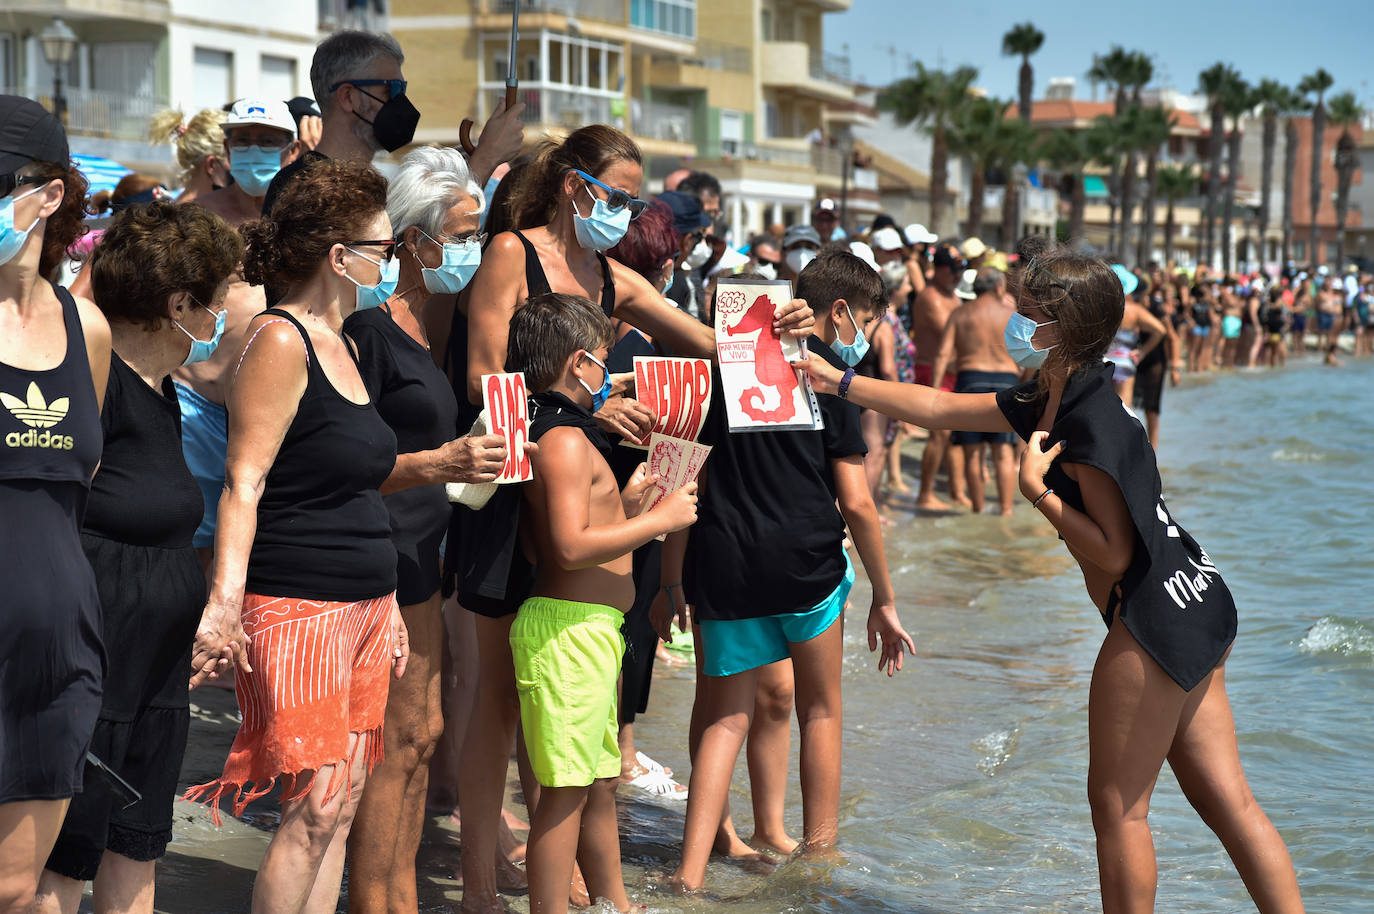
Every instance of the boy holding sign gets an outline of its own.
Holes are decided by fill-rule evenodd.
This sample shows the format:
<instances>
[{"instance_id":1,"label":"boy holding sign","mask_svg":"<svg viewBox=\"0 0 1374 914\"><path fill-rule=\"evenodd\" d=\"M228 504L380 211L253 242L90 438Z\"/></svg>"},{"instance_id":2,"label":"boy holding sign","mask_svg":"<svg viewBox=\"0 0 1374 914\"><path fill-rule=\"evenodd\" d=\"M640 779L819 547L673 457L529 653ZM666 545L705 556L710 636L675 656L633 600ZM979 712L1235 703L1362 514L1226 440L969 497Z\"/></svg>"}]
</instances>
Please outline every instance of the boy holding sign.
<instances>
[{"instance_id":1,"label":"boy holding sign","mask_svg":"<svg viewBox=\"0 0 1374 914\"><path fill-rule=\"evenodd\" d=\"M510 321L508 367L525 373L534 406L528 434L540 447L532 458L534 475L526 490L521 536L538 569L533 595L521 605L510 635L526 745L533 770L543 789L532 821L527 860L532 911L562 912L567 908L575 858L580 860L590 896L609 899L621 912L630 909L621 871L614 796L622 767L617 742L616 684L624 648L620 625L635 596L631 551L660 535L683 529L696 520L696 484L685 485L642 514L638 506L652 478L642 470L621 493L606 458L612 445L592 416L611 388L605 361L613 327L597 306L581 296L548 293L533 297Z\"/></svg>"},{"instance_id":2,"label":"boy holding sign","mask_svg":"<svg viewBox=\"0 0 1374 914\"><path fill-rule=\"evenodd\" d=\"M878 667L892 673L901 668L903 650L915 651L898 618L877 514L866 479L858 408L836 395L818 396L823 430L774 430L752 434L731 433L726 389L718 377L701 442L714 448L703 488L701 519L687 541L685 561L678 536L665 545L662 575L682 627L687 623L678 582L684 584L698 623L702 676L693 718L702 724L693 755L682 859L671 880L685 890L699 889L726 805L733 768L753 718L757 685L762 668L791 657L795 673L795 703L800 723L804 844L812 848L836 843L840 795L842 612L855 575L843 546L846 524L869 577L873 597L867 625L870 650L882 649ZM886 306L878 273L850 252L822 254L800 274L797 292L817 313L816 329L808 344L811 356L837 365L856 364L866 347L861 328ZM661 636L668 637L668 619L660 603L653 619Z\"/></svg>"}]
</instances>

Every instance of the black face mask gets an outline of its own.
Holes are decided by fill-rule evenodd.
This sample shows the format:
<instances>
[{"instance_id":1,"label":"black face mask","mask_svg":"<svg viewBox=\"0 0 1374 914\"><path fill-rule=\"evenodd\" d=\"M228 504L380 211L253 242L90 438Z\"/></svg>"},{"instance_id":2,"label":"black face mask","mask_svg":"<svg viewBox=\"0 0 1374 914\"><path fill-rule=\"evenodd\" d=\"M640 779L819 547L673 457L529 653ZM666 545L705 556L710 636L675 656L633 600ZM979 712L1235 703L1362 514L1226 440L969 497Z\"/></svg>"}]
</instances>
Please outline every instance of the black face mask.
<instances>
[{"instance_id":1,"label":"black face mask","mask_svg":"<svg viewBox=\"0 0 1374 914\"><path fill-rule=\"evenodd\" d=\"M405 95L397 95L383 102L374 119L370 121L354 111L355 116L372 126L374 135L379 145L388 152L393 152L411 142L421 115ZM383 101L375 96L359 88L358 91L377 101Z\"/></svg>"}]
</instances>

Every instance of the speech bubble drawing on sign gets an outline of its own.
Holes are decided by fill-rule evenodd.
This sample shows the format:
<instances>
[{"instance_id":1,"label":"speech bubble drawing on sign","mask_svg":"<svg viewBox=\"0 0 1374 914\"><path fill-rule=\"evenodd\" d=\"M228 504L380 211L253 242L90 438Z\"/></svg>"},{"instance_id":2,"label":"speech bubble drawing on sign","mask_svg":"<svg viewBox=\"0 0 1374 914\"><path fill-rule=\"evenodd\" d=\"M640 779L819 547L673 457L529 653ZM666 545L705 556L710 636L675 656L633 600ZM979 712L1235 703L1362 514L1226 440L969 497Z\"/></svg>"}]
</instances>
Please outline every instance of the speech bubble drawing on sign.
<instances>
[{"instance_id":1,"label":"speech bubble drawing on sign","mask_svg":"<svg viewBox=\"0 0 1374 914\"><path fill-rule=\"evenodd\" d=\"M491 433L502 435L505 439L507 458L495 483L502 484L524 482L532 478L531 462L525 451L525 445L528 440L528 396L523 372L482 375L483 406L489 417Z\"/></svg>"}]
</instances>

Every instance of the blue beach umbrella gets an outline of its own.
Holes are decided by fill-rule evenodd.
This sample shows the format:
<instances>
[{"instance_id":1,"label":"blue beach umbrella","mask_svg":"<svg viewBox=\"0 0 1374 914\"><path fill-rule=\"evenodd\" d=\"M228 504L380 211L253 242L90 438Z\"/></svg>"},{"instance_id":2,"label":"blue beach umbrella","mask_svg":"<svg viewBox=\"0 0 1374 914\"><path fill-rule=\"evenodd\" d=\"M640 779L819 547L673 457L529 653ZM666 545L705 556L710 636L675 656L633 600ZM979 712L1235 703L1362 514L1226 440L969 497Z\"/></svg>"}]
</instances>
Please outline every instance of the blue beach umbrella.
<instances>
[{"instance_id":1,"label":"blue beach umbrella","mask_svg":"<svg viewBox=\"0 0 1374 914\"><path fill-rule=\"evenodd\" d=\"M126 175L131 174L132 170L117 162L104 157L79 154L73 154L71 158L74 164L90 184L89 193L93 194L103 191L113 192L120 179Z\"/></svg>"}]
</instances>

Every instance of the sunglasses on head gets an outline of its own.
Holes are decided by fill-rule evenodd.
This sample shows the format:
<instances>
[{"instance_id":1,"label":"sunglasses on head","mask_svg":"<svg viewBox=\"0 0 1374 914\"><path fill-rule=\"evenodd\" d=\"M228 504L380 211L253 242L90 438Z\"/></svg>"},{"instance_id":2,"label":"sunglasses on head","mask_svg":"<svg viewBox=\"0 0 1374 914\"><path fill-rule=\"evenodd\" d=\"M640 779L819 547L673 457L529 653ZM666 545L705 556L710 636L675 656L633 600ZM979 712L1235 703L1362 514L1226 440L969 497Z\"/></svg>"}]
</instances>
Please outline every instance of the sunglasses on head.
<instances>
[{"instance_id":1,"label":"sunglasses on head","mask_svg":"<svg viewBox=\"0 0 1374 914\"><path fill-rule=\"evenodd\" d=\"M628 207L631 220L637 219L648 205L647 201L633 197L625 191L608 186L580 169L570 170L585 181L600 187L609 194L605 202L609 210L616 211Z\"/></svg>"},{"instance_id":2,"label":"sunglasses on head","mask_svg":"<svg viewBox=\"0 0 1374 914\"><path fill-rule=\"evenodd\" d=\"M0 197L8 196L21 186L26 185L40 185L46 183L51 179L20 175L16 173L0 175Z\"/></svg>"}]
</instances>

